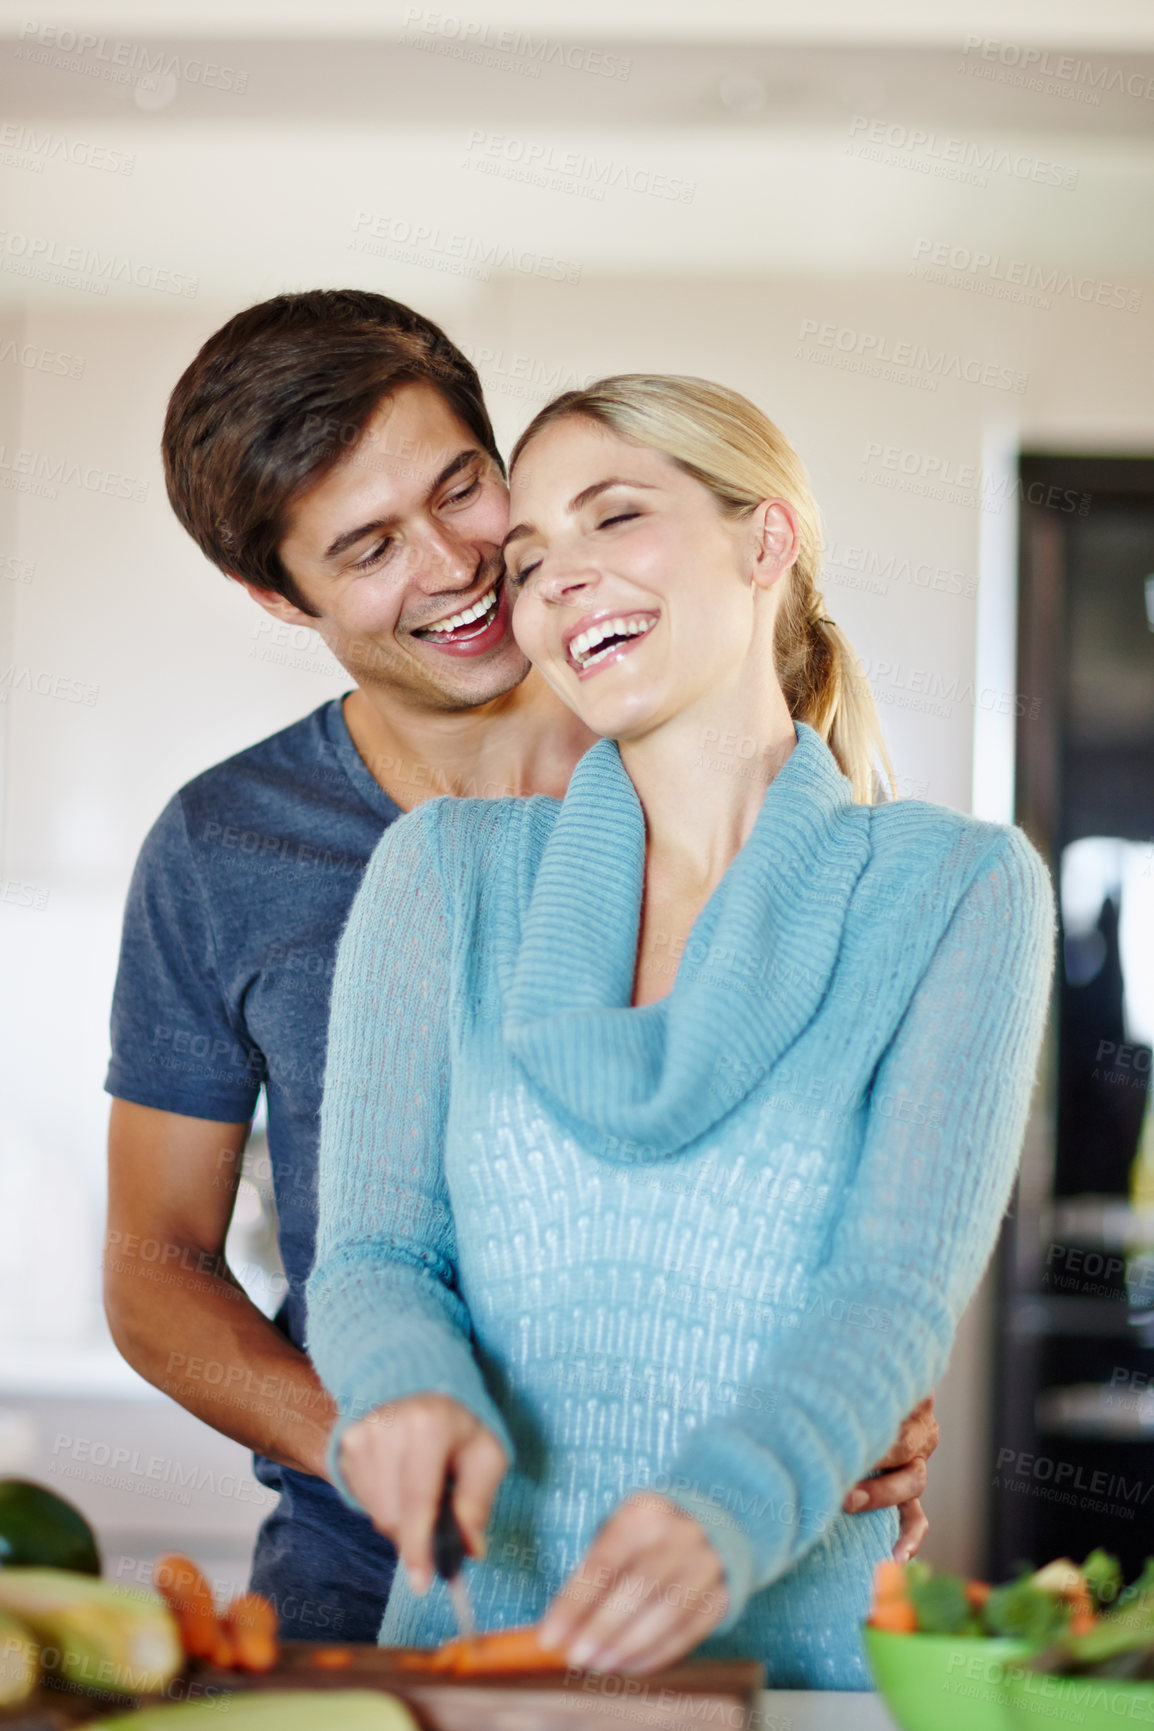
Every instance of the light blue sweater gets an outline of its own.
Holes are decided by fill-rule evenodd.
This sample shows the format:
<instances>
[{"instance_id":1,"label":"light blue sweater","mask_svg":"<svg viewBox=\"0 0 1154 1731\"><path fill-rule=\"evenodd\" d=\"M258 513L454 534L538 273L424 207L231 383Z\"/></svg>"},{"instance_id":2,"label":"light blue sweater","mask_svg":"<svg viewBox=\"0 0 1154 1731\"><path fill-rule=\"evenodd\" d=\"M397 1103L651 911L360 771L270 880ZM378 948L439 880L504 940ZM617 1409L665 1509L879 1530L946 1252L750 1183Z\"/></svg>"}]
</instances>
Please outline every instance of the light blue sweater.
<instances>
[{"instance_id":1,"label":"light blue sweater","mask_svg":"<svg viewBox=\"0 0 1154 1731\"><path fill-rule=\"evenodd\" d=\"M379 1405L422 1390L458 1398L499 1435L515 1462L497 1495L486 1562L466 1565L481 1628L535 1620L618 1501L639 1486L659 1489L705 1525L724 1562L732 1609L702 1652L759 1657L778 1687L868 1688L859 1637L874 1564L891 1550L896 1514L842 1515L843 1495L891 1445L903 1417L942 1377L957 1322L987 1263L1014 1179L1053 967L1054 909L1047 869L1021 833L915 801L863 808L816 732L798 724L796 747L768 788L753 831L697 920L667 999L630 1008L645 857L644 813L613 741L599 740L578 763L565 799L433 799L388 828L369 865L338 952L322 1119L318 1254L308 1289L309 1350L342 1415L341 1428ZM455 1630L443 1587L418 1600L400 1571L381 1628L386 1644L436 1644Z\"/></svg>"}]
</instances>

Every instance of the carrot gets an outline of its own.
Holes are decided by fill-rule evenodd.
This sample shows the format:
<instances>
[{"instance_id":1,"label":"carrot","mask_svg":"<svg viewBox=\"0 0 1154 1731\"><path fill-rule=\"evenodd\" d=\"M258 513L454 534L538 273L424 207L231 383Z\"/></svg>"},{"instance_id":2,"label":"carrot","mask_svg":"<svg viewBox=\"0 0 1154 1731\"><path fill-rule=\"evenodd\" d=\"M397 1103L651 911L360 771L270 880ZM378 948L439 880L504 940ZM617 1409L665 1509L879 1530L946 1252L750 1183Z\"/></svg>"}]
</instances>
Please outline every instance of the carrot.
<instances>
[{"instance_id":1,"label":"carrot","mask_svg":"<svg viewBox=\"0 0 1154 1731\"><path fill-rule=\"evenodd\" d=\"M351 1649L346 1647L318 1648L312 1655L311 1661L314 1666L320 1668L333 1669L346 1668L352 1664L354 1656Z\"/></svg>"},{"instance_id":2,"label":"carrot","mask_svg":"<svg viewBox=\"0 0 1154 1731\"><path fill-rule=\"evenodd\" d=\"M1087 1589L1079 1593L1070 1595L1071 1615L1068 1632L1072 1635L1084 1635L1097 1626L1097 1622L1092 1601Z\"/></svg>"},{"instance_id":3,"label":"carrot","mask_svg":"<svg viewBox=\"0 0 1154 1731\"><path fill-rule=\"evenodd\" d=\"M991 1586L987 1583L975 1580L967 1580L965 1584L966 1597L969 1604L975 1610L979 1609L984 1605L992 1590Z\"/></svg>"},{"instance_id":4,"label":"carrot","mask_svg":"<svg viewBox=\"0 0 1154 1731\"><path fill-rule=\"evenodd\" d=\"M278 1657L277 1630L277 1614L271 1603L259 1593L250 1592L235 1599L227 1606L223 1615L224 1630L232 1648L231 1661L236 1668L249 1671L267 1671L275 1665Z\"/></svg>"},{"instance_id":5,"label":"carrot","mask_svg":"<svg viewBox=\"0 0 1154 1731\"><path fill-rule=\"evenodd\" d=\"M560 1651L541 1647L539 1625L497 1630L471 1638L448 1642L431 1655L421 1654L404 1655L400 1662L407 1669L425 1669L463 1677L493 1674L564 1669L568 1662Z\"/></svg>"},{"instance_id":6,"label":"carrot","mask_svg":"<svg viewBox=\"0 0 1154 1731\"><path fill-rule=\"evenodd\" d=\"M217 1669L228 1670L235 1666L235 1655L234 1646L229 1633L224 1626L219 1625L209 1662Z\"/></svg>"},{"instance_id":7,"label":"carrot","mask_svg":"<svg viewBox=\"0 0 1154 1731\"><path fill-rule=\"evenodd\" d=\"M868 1622L870 1627L894 1633L916 1633L918 1628L917 1614L908 1596L908 1579L905 1566L887 1558L876 1565L874 1576L874 1599Z\"/></svg>"},{"instance_id":8,"label":"carrot","mask_svg":"<svg viewBox=\"0 0 1154 1731\"><path fill-rule=\"evenodd\" d=\"M197 1565L186 1556L176 1553L161 1557L155 1564L153 1578L156 1589L165 1599L178 1624L185 1656L218 1662L222 1630L216 1615L211 1587Z\"/></svg>"},{"instance_id":9,"label":"carrot","mask_svg":"<svg viewBox=\"0 0 1154 1731\"><path fill-rule=\"evenodd\" d=\"M888 1559L880 1562L876 1565L874 1576L874 1595L876 1603L905 1600L907 1596L907 1578L905 1565Z\"/></svg>"},{"instance_id":10,"label":"carrot","mask_svg":"<svg viewBox=\"0 0 1154 1731\"><path fill-rule=\"evenodd\" d=\"M918 1632L917 1616L913 1605L907 1600L892 1599L875 1605L868 1620L869 1627L897 1634L912 1634Z\"/></svg>"}]
</instances>

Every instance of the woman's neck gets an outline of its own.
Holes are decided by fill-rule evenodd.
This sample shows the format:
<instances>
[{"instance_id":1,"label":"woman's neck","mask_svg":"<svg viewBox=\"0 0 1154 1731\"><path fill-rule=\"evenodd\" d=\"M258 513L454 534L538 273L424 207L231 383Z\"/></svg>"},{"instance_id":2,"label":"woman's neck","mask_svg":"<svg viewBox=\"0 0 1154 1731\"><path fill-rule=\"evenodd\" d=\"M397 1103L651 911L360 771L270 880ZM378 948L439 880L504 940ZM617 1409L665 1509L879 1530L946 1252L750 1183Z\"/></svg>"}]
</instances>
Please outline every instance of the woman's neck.
<instances>
[{"instance_id":1,"label":"woman's neck","mask_svg":"<svg viewBox=\"0 0 1154 1731\"><path fill-rule=\"evenodd\" d=\"M707 898L753 830L767 788L796 745L796 731L784 697L775 682L772 690L762 694L755 712L728 713L719 708L705 718L698 712L679 716L639 740L620 742L620 756L635 788L645 816L647 875L659 868L663 877Z\"/></svg>"}]
</instances>

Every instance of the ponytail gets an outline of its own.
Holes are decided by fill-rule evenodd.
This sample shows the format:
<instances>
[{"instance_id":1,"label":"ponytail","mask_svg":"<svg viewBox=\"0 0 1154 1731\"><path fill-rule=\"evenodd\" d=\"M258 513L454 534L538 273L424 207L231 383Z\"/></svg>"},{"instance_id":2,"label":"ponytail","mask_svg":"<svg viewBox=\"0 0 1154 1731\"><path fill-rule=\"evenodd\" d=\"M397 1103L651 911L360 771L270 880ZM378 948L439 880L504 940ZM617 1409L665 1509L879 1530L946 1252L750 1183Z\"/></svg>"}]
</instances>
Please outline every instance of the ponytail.
<instances>
[{"instance_id":1,"label":"ponytail","mask_svg":"<svg viewBox=\"0 0 1154 1731\"><path fill-rule=\"evenodd\" d=\"M776 620L774 648L776 669L791 716L810 725L828 744L843 773L852 781L856 803L871 804L894 796L894 776L869 685L851 643L834 621L823 614L823 599L813 584L797 581L797 566L791 573Z\"/></svg>"}]
</instances>

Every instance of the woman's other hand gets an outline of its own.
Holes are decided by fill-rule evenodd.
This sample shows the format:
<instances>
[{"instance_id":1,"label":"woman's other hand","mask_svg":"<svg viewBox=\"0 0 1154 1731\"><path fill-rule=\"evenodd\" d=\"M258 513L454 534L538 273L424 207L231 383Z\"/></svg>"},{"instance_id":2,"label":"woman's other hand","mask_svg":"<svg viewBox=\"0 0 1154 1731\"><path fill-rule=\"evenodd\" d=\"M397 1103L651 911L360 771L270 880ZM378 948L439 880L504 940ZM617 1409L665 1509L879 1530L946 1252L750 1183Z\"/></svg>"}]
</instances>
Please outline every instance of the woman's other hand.
<instances>
[{"instance_id":1,"label":"woman's other hand","mask_svg":"<svg viewBox=\"0 0 1154 1731\"><path fill-rule=\"evenodd\" d=\"M453 1509L472 1557L483 1557L490 1508L508 1464L502 1445L470 1410L451 1397L430 1393L406 1397L381 1407L347 1428L340 1442L339 1465L346 1482L376 1527L395 1543L415 1594L424 1595L434 1575L432 1537L447 1471L454 1475Z\"/></svg>"},{"instance_id":2,"label":"woman's other hand","mask_svg":"<svg viewBox=\"0 0 1154 1731\"><path fill-rule=\"evenodd\" d=\"M563 1652L571 1665L603 1671L646 1673L672 1664L704 1640L726 1614L729 1601L721 1559L701 1526L667 1499L651 1493L639 1493L625 1500L603 1524L576 1570L549 1607L542 1623L542 1643Z\"/></svg>"},{"instance_id":3,"label":"woman's other hand","mask_svg":"<svg viewBox=\"0 0 1154 1731\"><path fill-rule=\"evenodd\" d=\"M892 1447L875 1465L874 1470L881 1476L860 1481L846 1496L843 1506L847 1513L856 1514L886 1507L899 1507L900 1530L892 1555L900 1562L910 1561L917 1553L930 1527L919 1500L927 1485L927 1461L938 1445L940 1433L934 1410L934 1397L932 1393L907 1416Z\"/></svg>"}]
</instances>

